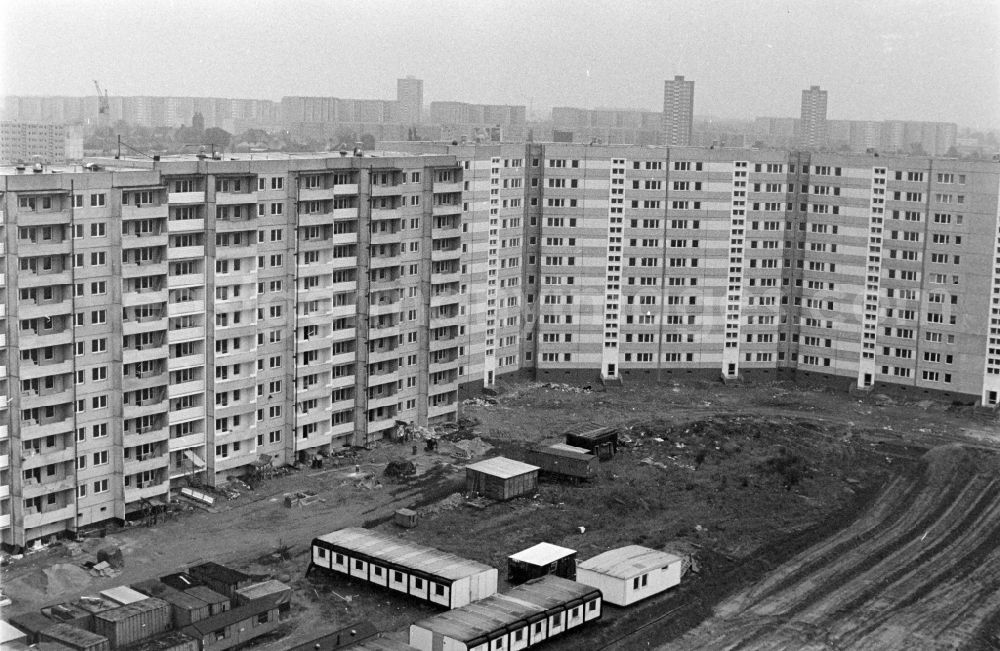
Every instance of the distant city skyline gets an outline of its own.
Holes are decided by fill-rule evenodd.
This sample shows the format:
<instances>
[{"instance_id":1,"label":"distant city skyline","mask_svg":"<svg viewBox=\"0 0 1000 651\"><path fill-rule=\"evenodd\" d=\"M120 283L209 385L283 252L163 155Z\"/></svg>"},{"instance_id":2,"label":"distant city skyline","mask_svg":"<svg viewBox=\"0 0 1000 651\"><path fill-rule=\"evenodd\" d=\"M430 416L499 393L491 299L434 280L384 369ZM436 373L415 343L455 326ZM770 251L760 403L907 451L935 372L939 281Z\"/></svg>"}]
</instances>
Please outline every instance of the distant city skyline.
<instances>
[{"instance_id":1,"label":"distant city skyline","mask_svg":"<svg viewBox=\"0 0 1000 651\"><path fill-rule=\"evenodd\" d=\"M818 1L742 3L727 0L702 3L665 2L587 3L510 1L494 5L472 5L446 0L440 3L394 2L390 7L307 1L289 5L265 0L254 3L253 20L241 20L246 4L228 1L137 4L115 1L81 5L45 1L8 3L0 33L0 88L5 95L89 95L95 78L114 95L175 95L280 99L287 95L388 98L394 96L396 80L411 75L424 80L424 100L526 105L530 114L545 113L554 106L593 107L624 104L654 110L662 105L662 82L678 74L699 81L695 114L731 118L798 115L801 89L817 84L829 92L829 116L842 119L951 121L980 129L1000 126L995 106L1000 105L1000 4L985 0L956 4L936 2L832 3Z\"/></svg>"}]
</instances>

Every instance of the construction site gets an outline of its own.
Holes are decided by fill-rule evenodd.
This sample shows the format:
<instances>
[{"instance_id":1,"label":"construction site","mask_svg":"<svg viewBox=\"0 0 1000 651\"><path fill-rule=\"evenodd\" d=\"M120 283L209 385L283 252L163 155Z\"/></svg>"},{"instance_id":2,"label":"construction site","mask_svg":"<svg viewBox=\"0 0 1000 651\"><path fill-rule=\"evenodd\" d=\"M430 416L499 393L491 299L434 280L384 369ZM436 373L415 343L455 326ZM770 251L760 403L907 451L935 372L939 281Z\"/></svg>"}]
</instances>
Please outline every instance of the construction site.
<instances>
[{"instance_id":1,"label":"construction site","mask_svg":"<svg viewBox=\"0 0 1000 651\"><path fill-rule=\"evenodd\" d=\"M273 469L200 495L176 495L168 513L3 558L4 619L208 563L221 563L262 581L274 580L291 587L291 606L279 624L247 645L264 650L288 649L361 622L403 644L410 624L441 612L434 604L407 598L352 578L310 573L310 541L335 529L359 527L417 545L426 545L493 568L505 568L510 555L542 542L567 548L584 558L631 544L685 555L687 572L679 585L627 608L608 606L583 634L546 640L547 650L608 649L996 648L1000 641L1000 470L997 452L1000 431L992 411L928 400L916 401L787 382L735 384L695 380L610 388L534 383L506 384L497 394L465 400L457 423L432 430L409 428L369 449L348 450L309 467ZM491 497L468 488L467 468L499 456L522 463L541 445L562 444L567 431L592 426L615 432L615 443L572 479L548 472Z\"/></svg>"}]
</instances>

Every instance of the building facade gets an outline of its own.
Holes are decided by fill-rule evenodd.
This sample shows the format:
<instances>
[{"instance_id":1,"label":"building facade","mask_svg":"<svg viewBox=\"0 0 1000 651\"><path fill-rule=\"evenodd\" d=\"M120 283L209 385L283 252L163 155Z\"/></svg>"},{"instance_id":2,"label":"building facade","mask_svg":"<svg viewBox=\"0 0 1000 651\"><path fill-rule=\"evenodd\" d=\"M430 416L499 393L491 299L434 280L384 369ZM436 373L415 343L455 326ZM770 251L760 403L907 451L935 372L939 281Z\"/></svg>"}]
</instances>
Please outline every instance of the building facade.
<instances>
[{"instance_id":1,"label":"building facade","mask_svg":"<svg viewBox=\"0 0 1000 651\"><path fill-rule=\"evenodd\" d=\"M921 157L859 156L807 152L532 143L525 145L396 142L381 156L278 156L236 160L107 161L106 170L3 174L0 283L6 296L0 315L0 526L3 543L17 545L130 513L192 481L213 484L245 472L265 453L280 463L306 460L345 445L364 445L405 423L432 424L455 418L458 391L493 387L508 374L576 382L662 380L688 373L732 379L774 376L819 377L847 386L935 395L995 406L1000 402L1000 164Z\"/></svg>"},{"instance_id":2,"label":"building facade","mask_svg":"<svg viewBox=\"0 0 1000 651\"><path fill-rule=\"evenodd\" d=\"M422 120L423 98L423 81L412 76L397 80L397 95L398 117L399 121L404 124L415 125L420 124Z\"/></svg>"},{"instance_id":3,"label":"building facade","mask_svg":"<svg viewBox=\"0 0 1000 651\"><path fill-rule=\"evenodd\" d=\"M673 80L664 81L663 128L664 144L670 146L689 146L691 142L693 119L694 93L694 81L686 81L684 76L675 76Z\"/></svg>"},{"instance_id":4,"label":"building facade","mask_svg":"<svg viewBox=\"0 0 1000 651\"><path fill-rule=\"evenodd\" d=\"M410 157L394 159L281 157L270 160L170 160L145 169L4 175L3 207L7 271L2 360L4 381L11 384L3 399L4 544L19 545L111 518L121 518L192 480L213 484L243 473L266 453L278 464L305 461L345 445L364 445L405 423L431 424L455 418L458 371L462 170L452 157Z\"/></svg>"},{"instance_id":5,"label":"building facade","mask_svg":"<svg viewBox=\"0 0 1000 651\"><path fill-rule=\"evenodd\" d=\"M55 164L64 163L68 160L82 160L82 139L63 124L2 121L0 125L0 163L20 163L31 164L38 162Z\"/></svg>"},{"instance_id":6,"label":"building facade","mask_svg":"<svg viewBox=\"0 0 1000 651\"><path fill-rule=\"evenodd\" d=\"M816 149L825 146L828 141L827 106L827 91L821 90L820 86L812 86L808 89L802 91L800 123L799 145L804 148Z\"/></svg>"}]
</instances>

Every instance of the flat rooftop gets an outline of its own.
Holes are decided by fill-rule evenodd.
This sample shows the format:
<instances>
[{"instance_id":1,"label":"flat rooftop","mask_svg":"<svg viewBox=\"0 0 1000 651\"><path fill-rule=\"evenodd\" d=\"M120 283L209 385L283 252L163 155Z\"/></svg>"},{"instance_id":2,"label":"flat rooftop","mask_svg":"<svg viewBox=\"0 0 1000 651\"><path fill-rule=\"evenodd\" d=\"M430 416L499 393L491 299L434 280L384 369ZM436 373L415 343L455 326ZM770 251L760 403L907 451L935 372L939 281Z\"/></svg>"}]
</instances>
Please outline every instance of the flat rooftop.
<instances>
[{"instance_id":1,"label":"flat rooftop","mask_svg":"<svg viewBox=\"0 0 1000 651\"><path fill-rule=\"evenodd\" d=\"M541 542L536 545L521 551L508 557L513 560L539 566L551 564L561 559L576 553L574 550L545 542Z\"/></svg>"},{"instance_id":2,"label":"flat rooftop","mask_svg":"<svg viewBox=\"0 0 1000 651\"><path fill-rule=\"evenodd\" d=\"M465 469L483 473L505 479L530 473L534 471L538 471L539 467L504 457L495 457L472 464L467 465Z\"/></svg>"}]
</instances>

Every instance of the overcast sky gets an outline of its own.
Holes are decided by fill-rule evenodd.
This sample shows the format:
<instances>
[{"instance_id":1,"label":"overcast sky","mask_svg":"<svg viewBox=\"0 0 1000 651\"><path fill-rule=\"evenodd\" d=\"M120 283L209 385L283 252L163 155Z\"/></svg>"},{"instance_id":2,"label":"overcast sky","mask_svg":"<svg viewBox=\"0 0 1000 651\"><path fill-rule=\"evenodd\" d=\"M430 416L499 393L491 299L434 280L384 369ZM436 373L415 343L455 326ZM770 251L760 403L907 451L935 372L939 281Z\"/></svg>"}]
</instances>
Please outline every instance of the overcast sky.
<instances>
[{"instance_id":1,"label":"overcast sky","mask_svg":"<svg viewBox=\"0 0 1000 651\"><path fill-rule=\"evenodd\" d=\"M828 118L837 119L900 119L954 121L961 125L1000 127L1000 0L706 0L694 1L662 0L427 0L419 1L215 0L94 0L90 1L8 0L0 4L0 86L5 94L91 95L95 78L114 95L184 95L280 99L283 94L394 99L396 78L411 74L424 80L425 103L436 100L523 104L539 113L553 106L662 108L663 80L679 74L695 81L695 114L727 117L798 116L801 90L817 83L829 92Z\"/></svg>"}]
</instances>

